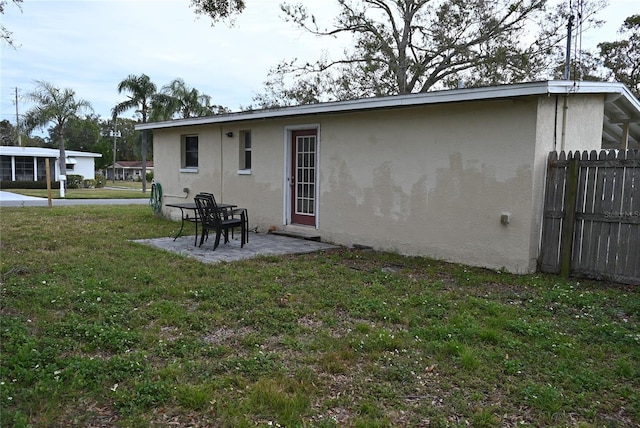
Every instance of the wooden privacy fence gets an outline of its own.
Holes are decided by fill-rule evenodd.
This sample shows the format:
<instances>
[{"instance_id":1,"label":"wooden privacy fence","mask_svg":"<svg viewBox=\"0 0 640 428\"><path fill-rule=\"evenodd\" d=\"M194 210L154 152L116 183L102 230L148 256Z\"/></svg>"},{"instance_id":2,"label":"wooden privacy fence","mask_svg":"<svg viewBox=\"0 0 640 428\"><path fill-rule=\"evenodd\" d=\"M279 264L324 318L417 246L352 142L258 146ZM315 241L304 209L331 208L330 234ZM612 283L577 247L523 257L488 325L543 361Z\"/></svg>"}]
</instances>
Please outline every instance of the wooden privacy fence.
<instances>
[{"instance_id":1,"label":"wooden privacy fence","mask_svg":"<svg viewBox=\"0 0 640 428\"><path fill-rule=\"evenodd\" d=\"M608 279L623 283L640 284L640 150L611 151L563 153L551 152L548 159L541 251L539 265L543 272L580 275L593 278Z\"/></svg>"}]
</instances>

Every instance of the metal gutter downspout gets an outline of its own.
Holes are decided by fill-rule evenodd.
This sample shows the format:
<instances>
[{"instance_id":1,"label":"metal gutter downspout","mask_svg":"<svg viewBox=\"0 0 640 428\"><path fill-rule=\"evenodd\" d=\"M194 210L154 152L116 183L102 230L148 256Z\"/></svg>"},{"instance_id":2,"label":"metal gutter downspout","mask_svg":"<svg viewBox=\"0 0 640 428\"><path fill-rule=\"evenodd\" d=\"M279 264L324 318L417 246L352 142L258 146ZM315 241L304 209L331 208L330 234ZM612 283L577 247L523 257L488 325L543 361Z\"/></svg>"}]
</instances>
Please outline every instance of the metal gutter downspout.
<instances>
[{"instance_id":1,"label":"metal gutter downspout","mask_svg":"<svg viewBox=\"0 0 640 428\"><path fill-rule=\"evenodd\" d=\"M224 142L223 136L222 123L219 128L220 132L220 175L221 173L220 182L220 201L224 203L223 194L223 187L224 171L223 164L224 166L223 153L223 140Z\"/></svg>"},{"instance_id":2,"label":"metal gutter downspout","mask_svg":"<svg viewBox=\"0 0 640 428\"><path fill-rule=\"evenodd\" d=\"M553 147L554 151L557 150L557 136L558 116L558 100L559 96L560 95L556 94L555 99L554 121L554 126L553 143Z\"/></svg>"},{"instance_id":3,"label":"metal gutter downspout","mask_svg":"<svg viewBox=\"0 0 640 428\"><path fill-rule=\"evenodd\" d=\"M561 141L560 151L564 151L565 149L566 133L567 122L568 110L568 103L569 93L565 93L564 96L563 107L562 118Z\"/></svg>"}]
</instances>

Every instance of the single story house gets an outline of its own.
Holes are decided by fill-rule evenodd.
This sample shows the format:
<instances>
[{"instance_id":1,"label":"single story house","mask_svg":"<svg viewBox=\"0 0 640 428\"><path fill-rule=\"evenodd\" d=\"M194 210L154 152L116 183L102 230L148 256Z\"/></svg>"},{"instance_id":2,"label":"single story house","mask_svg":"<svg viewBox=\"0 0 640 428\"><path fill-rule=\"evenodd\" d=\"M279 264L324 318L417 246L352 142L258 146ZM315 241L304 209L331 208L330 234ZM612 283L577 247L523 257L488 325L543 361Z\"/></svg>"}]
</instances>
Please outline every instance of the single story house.
<instances>
[{"instance_id":1,"label":"single story house","mask_svg":"<svg viewBox=\"0 0 640 428\"><path fill-rule=\"evenodd\" d=\"M60 151L57 149L34 147L8 146L0 146L0 181L46 181L45 159L50 159L50 173L52 181L59 181L60 172L58 162ZM95 179L95 159L103 156L99 153L65 150L67 175L80 175L87 179Z\"/></svg>"},{"instance_id":2,"label":"single story house","mask_svg":"<svg viewBox=\"0 0 640 428\"><path fill-rule=\"evenodd\" d=\"M115 171L114 169L114 165L111 165L106 168L106 176L108 180L113 180L114 175L114 171L116 180L130 180L137 181L141 180L142 174L142 161L117 161L115 164ZM152 172L154 169L152 161L147 161L146 168L147 173Z\"/></svg>"},{"instance_id":3,"label":"single story house","mask_svg":"<svg viewBox=\"0 0 640 428\"><path fill-rule=\"evenodd\" d=\"M213 192L219 202L232 203L248 209L251 228L266 231L271 227L290 232L312 232L325 241L350 246L357 244L408 255L419 255L490 268L503 268L515 273L535 272L539 253L547 160L550 151L599 150L602 146L640 148L640 102L623 84L596 82L544 81L482 88L470 88L244 112L136 125L136 130L153 130L155 178L163 187L165 204L193 198L198 191ZM164 206L164 214L177 219L180 211Z\"/></svg>"}]
</instances>

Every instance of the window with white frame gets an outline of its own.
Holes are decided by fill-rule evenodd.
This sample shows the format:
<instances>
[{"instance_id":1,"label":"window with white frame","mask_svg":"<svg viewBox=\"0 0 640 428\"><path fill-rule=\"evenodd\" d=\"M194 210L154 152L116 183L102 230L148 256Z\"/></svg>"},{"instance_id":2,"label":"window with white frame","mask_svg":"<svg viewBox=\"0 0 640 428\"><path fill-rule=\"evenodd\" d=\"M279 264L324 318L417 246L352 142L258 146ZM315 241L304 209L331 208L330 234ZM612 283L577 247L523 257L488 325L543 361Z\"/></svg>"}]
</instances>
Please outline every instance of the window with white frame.
<instances>
[{"instance_id":1,"label":"window with white frame","mask_svg":"<svg viewBox=\"0 0 640 428\"><path fill-rule=\"evenodd\" d=\"M186 135L182 137L182 142L181 159L182 157L181 167L182 169L195 170L198 168L198 135Z\"/></svg>"}]
</instances>

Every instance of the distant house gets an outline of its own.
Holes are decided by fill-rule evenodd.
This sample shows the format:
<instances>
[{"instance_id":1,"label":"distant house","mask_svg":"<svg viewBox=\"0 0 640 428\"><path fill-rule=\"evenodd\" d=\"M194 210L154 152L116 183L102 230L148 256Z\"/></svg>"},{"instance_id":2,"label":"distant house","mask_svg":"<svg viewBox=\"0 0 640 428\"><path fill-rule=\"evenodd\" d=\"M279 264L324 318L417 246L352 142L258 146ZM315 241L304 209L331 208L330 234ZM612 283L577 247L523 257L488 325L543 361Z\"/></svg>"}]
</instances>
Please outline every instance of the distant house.
<instances>
[{"instance_id":1,"label":"distant house","mask_svg":"<svg viewBox=\"0 0 640 428\"><path fill-rule=\"evenodd\" d=\"M115 180L129 180L136 181L141 180L142 174L142 161L117 161L115 164ZM113 165L109 165L106 170L106 178L113 181L114 170ZM154 171L153 162L147 160L146 167L147 173Z\"/></svg>"},{"instance_id":2,"label":"distant house","mask_svg":"<svg viewBox=\"0 0 640 428\"><path fill-rule=\"evenodd\" d=\"M640 147L640 102L622 83L546 81L489 87L461 89L270 109L135 125L137 130L153 130L155 178L164 187L164 215L179 219L180 212L165 205L182 200L182 193L212 192L220 203L234 203L249 210L250 227L265 231L275 227L286 232L319 235L322 240L348 246L356 244L411 255L428 256L451 261L523 273L535 271L540 250L545 180L549 151L564 150L636 149Z\"/></svg>"},{"instance_id":3,"label":"distant house","mask_svg":"<svg viewBox=\"0 0 640 428\"><path fill-rule=\"evenodd\" d=\"M56 149L33 147L7 146L0 146L0 181L46 181L46 159L50 159L50 172L52 181L59 181L60 172L58 162L60 151ZM66 150L66 162L67 175L80 175L85 179L95 179L95 158L103 157L101 153L96 153Z\"/></svg>"}]
</instances>

